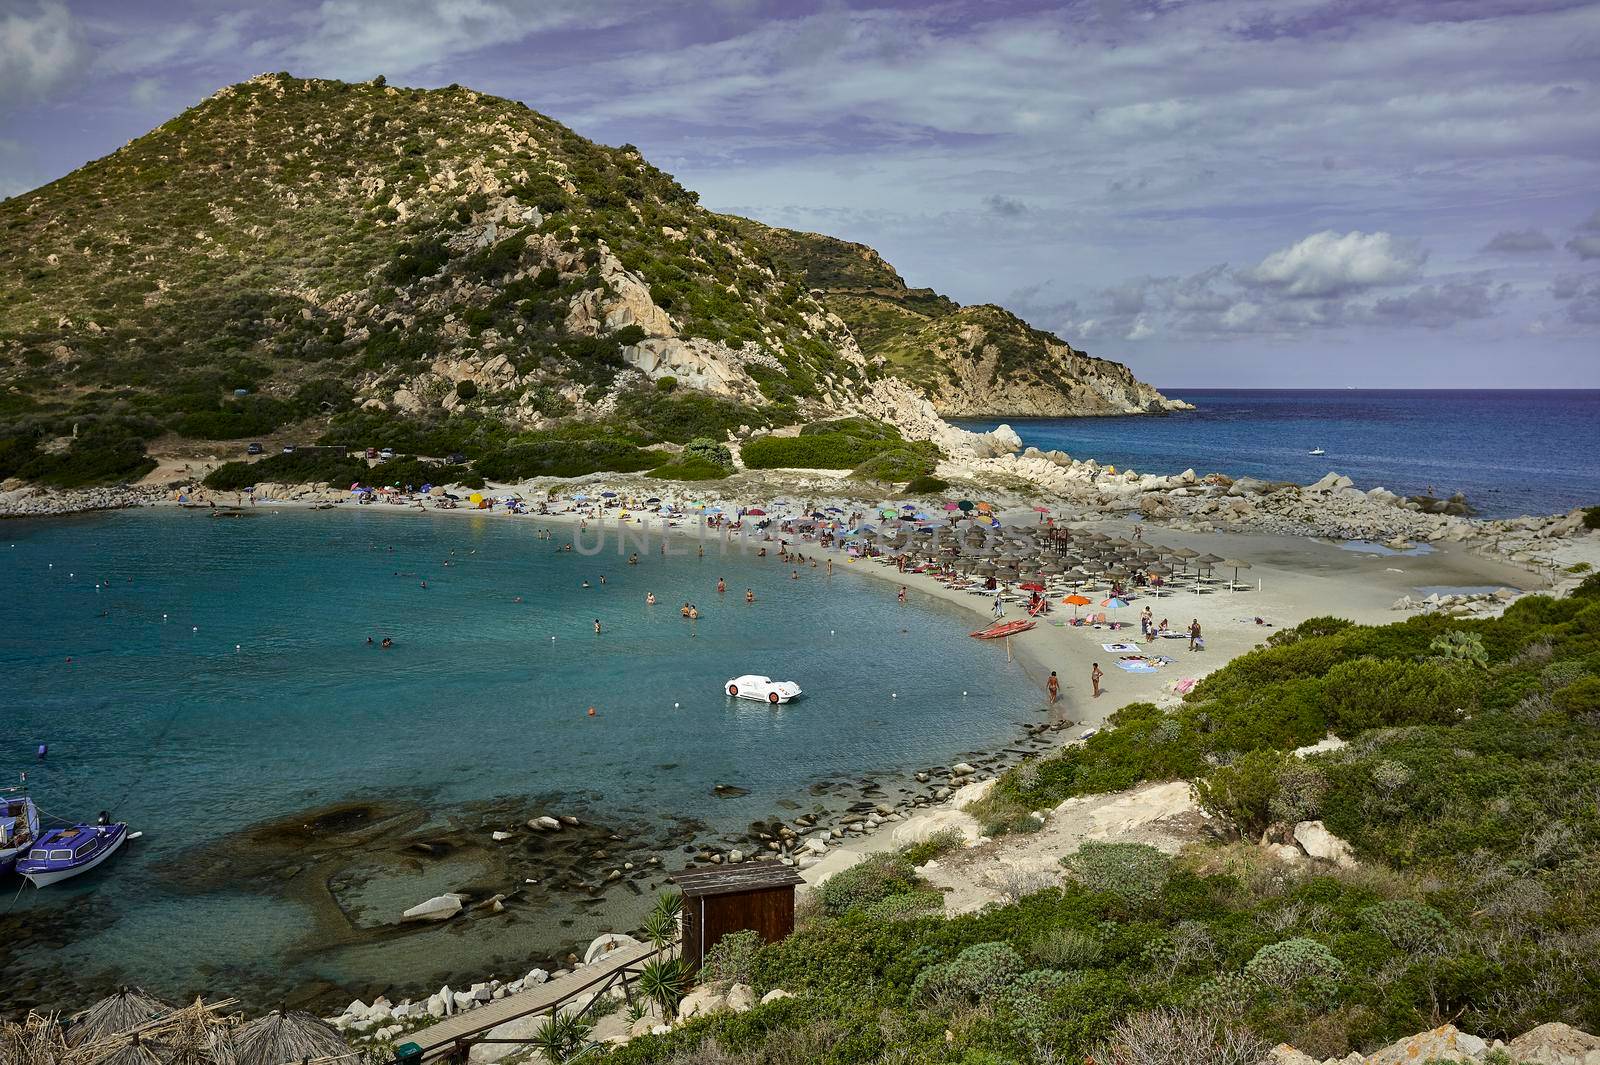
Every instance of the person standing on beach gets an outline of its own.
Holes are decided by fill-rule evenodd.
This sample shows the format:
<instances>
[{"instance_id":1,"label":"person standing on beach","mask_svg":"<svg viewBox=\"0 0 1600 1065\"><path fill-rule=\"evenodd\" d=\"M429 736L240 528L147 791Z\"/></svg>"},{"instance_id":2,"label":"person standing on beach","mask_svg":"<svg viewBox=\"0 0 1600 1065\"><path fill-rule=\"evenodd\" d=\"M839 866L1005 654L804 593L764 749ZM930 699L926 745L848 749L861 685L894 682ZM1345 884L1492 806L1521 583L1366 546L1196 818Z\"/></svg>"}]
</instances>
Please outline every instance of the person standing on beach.
<instances>
[{"instance_id":1,"label":"person standing on beach","mask_svg":"<svg viewBox=\"0 0 1600 1065\"><path fill-rule=\"evenodd\" d=\"M1101 695L1100 684L1104 674L1098 662L1092 664L1091 681L1094 699Z\"/></svg>"},{"instance_id":2,"label":"person standing on beach","mask_svg":"<svg viewBox=\"0 0 1600 1065\"><path fill-rule=\"evenodd\" d=\"M1192 619L1189 629L1189 651L1195 651L1199 650L1199 645L1202 639L1202 631L1201 626L1197 619Z\"/></svg>"},{"instance_id":3,"label":"person standing on beach","mask_svg":"<svg viewBox=\"0 0 1600 1065\"><path fill-rule=\"evenodd\" d=\"M1059 698L1060 682L1056 671L1051 671L1047 683L1047 690L1051 705L1055 705Z\"/></svg>"},{"instance_id":4,"label":"person standing on beach","mask_svg":"<svg viewBox=\"0 0 1600 1065\"><path fill-rule=\"evenodd\" d=\"M1004 611L1004 607L1002 599L1002 593L998 592L993 600L992 611L993 617L997 620L1003 617Z\"/></svg>"}]
</instances>

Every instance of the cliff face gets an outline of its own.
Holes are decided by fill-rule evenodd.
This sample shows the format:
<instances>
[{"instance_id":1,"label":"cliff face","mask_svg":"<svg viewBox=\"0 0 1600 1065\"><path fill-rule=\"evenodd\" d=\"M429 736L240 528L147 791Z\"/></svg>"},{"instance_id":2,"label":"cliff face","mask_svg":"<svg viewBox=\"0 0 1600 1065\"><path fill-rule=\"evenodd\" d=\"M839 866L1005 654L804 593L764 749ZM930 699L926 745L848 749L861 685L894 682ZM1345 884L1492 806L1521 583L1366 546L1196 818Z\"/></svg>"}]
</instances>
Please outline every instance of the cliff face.
<instances>
[{"instance_id":1,"label":"cliff face","mask_svg":"<svg viewBox=\"0 0 1600 1065\"><path fill-rule=\"evenodd\" d=\"M825 236L774 229L745 221L744 231L773 250L773 255L802 271L812 294L849 327L865 355L884 359L890 372L909 381L928 398L940 415L950 417L1057 417L1158 412L1189 408L1187 403L1170 400L1119 363L1090 356L1048 332L1034 328L1000 306L988 305L964 307L930 289L912 289L874 249Z\"/></svg>"},{"instance_id":2,"label":"cliff face","mask_svg":"<svg viewBox=\"0 0 1600 1065\"><path fill-rule=\"evenodd\" d=\"M962 308L930 291L910 289L872 249L714 214L630 146L601 147L520 104L455 87L428 91L271 75L226 88L143 137L49 185L0 204L0 477L7 448L34 453L82 428L121 448L171 434L194 440L240 439L356 414L416 420L470 416L505 432L551 431L637 409L644 391L703 396L716 405L705 425L784 424L822 415L871 411L937 433L937 414L1072 414L1159 408L1164 400L1117 364L1089 358L995 307Z\"/></svg>"}]
</instances>

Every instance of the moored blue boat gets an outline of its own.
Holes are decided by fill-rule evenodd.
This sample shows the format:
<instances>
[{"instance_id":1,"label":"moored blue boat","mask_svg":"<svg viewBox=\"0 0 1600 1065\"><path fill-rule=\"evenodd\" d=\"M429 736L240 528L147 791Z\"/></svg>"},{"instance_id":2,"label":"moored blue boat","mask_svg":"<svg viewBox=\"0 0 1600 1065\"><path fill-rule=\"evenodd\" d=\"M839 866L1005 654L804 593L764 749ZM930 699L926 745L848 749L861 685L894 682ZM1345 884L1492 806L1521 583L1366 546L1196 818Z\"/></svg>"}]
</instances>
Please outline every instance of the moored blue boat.
<instances>
[{"instance_id":1,"label":"moored blue boat","mask_svg":"<svg viewBox=\"0 0 1600 1065\"><path fill-rule=\"evenodd\" d=\"M30 798L17 797L0 800L0 876L8 873L13 869L19 857L34 845L40 834L38 811Z\"/></svg>"},{"instance_id":2,"label":"moored blue boat","mask_svg":"<svg viewBox=\"0 0 1600 1065\"><path fill-rule=\"evenodd\" d=\"M91 825L82 824L47 831L16 864L17 872L39 888L87 872L106 861L127 841L127 823L118 823Z\"/></svg>"}]
</instances>

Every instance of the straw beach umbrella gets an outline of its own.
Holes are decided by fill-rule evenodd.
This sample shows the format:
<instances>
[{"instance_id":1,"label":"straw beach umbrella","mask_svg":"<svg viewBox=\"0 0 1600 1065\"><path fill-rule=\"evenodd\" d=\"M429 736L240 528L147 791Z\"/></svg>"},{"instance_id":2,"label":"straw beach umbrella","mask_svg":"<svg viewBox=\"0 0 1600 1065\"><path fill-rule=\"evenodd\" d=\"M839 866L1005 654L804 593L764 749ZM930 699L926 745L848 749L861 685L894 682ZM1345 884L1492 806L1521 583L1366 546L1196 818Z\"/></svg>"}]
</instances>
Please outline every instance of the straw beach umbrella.
<instances>
[{"instance_id":1,"label":"straw beach umbrella","mask_svg":"<svg viewBox=\"0 0 1600 1065\"><path fill-rule=\"evenodd\" d=\"M279 1065L307 1060L355 1064L360 1056L346 1044L334 1028L306 1012L279 1010L246 1024L239 1029L234 1040L235 1053L237 1065Z\"/></svg>"},{"instance_id":2,"label":"straw beach umbrella","mask_svg":"<svg viewBox=\"0 0 1600 1065\"><path fill-rule=\"evenodd\" d=\"M0 1060L10 1065L64 1065L69 1051L59 1024L54 1016L30 1013L22 1023L0 1022Z\"/></svg>"},{"instance_id":3,"label":"straw beach umbrella","mask_svg":"<svg viewBox=\"0 0 1600 1065\"><path fill-rule=\"evenodd\" d=\"M174 1011L174 1007L144 992L141 988L125 986L72 1018L67 1029L67 1044L74 1047L101 1040L112 1035L129 1031Z\"/></svg>"},{"instance_id":4,"label":"straw beach umbrella","mask_svg":"<svg viewBox=\"0 0 1600 1065\"><path fill-rule=\"evenodd\" d=\"M1233 576L1230 585L1237 584L1238 573L1240 569L1250 569L1251 565L1248 561L1244 561L1235 559L1219 560L1218 566L1233 568Z\"/></svg>"}]
</instances>

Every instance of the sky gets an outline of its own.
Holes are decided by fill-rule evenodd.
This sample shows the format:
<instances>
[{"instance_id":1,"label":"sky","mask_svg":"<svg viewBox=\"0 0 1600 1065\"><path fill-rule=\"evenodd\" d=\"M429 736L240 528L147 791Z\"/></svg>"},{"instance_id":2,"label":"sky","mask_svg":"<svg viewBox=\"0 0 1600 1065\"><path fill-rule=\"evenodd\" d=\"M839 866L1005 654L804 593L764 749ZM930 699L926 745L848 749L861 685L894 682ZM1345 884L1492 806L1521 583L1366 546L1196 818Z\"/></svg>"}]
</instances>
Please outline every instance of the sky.
<instances>
[{"instance_id":1,"label":"sky","mask_svg":"<svg viewBox=\"0 0 1600 1065\"><path fill-rule=\"evenodd\" d=\"M0 195L17 195L105 154L224 86L264 71L430 87L456 83L519 100L604 144L632 143L716 209L875 246L913 286L930 286L963 303L997 302L1088 352L1128 363L1140 377L1166 387L1600 387L1600 4L1544 0L1076 0L957 0L947 3L732 0L272 0L0 0Z\"/></svg>"}]
</instances>

